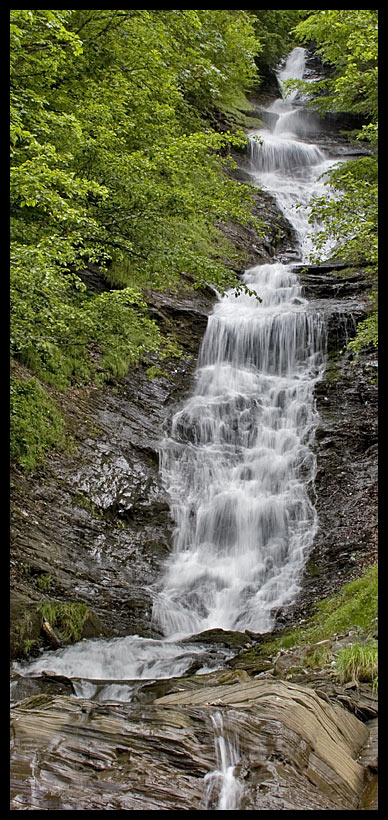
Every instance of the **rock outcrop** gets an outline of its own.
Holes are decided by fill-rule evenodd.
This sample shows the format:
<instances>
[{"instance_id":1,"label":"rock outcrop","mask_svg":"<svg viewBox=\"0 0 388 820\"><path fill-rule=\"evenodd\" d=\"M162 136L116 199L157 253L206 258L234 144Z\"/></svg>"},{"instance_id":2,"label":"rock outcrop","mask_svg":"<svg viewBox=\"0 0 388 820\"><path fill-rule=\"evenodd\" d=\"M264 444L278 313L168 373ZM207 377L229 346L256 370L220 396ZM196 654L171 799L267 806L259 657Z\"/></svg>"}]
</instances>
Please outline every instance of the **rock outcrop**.
<instances>
[{"instance_id":1,"label":"rock outcrop","mask_svg":"<svg viewBox=\"0 0 388 820\"><path fill-rule=\"evenodd\" d=\"M253 679L246 675L229 683L218 683L208 678L176 682L175 690L146 704L99 704L66 696L39 696L23 702L12 710L12 756L11 809L70 810L199 810L216 808L223 777L217 774L210 798L206 785L218 768L215 744L214 715L220 715L223 739L233 738L237 760L234 775L239 787L237 808L244 810L356 810L373 778L369 769L371 745L374 741L370 729L343 708L326 702L310 688L281 681Z\"/></svg>"}]
</instances>

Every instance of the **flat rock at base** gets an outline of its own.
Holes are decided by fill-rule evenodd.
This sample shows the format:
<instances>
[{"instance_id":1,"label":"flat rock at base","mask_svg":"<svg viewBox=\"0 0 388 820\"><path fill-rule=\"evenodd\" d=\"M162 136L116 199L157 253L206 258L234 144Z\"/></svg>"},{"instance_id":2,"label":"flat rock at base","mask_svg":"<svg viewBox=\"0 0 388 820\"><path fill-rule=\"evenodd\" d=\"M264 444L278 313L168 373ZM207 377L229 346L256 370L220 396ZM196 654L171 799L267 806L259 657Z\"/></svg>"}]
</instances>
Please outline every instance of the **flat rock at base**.
<instances>
[{"instance_id":1,"label":"flat rock at base","mask_svg":"<svg viewBox=\"0 0 388 820\"><path fill-rule=\"evenodd\" d=\"M100 704L71 697L40 697L21 702L12 713L11 809L70 810L101 809L199 810L208 808L204 803L204 777L217 768L212 717L221 710L226 737L233 737L239 748L239 760L234 773L243 786L240 808L244 810L265 809L357 809L368 779L367 770L357 759L361 750L365 750L370 734L367 727L343 708L324 701L311 689L282 681L246 679L210 687L204 679L204 685L160 697L148 704Z\"/></svg>"}]
</instances>

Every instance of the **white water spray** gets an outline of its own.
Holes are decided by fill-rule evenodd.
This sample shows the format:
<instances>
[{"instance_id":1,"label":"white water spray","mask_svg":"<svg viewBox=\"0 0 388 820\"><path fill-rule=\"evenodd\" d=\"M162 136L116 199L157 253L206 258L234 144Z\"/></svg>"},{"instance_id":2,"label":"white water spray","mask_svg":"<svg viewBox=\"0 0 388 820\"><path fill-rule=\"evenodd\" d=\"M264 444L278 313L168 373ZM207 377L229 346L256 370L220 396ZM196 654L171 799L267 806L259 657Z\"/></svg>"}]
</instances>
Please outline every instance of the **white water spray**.
<instances>
[{"instance_id":1,"label":"white water spray","mask_svg":"<svg viewBox=\"0 0 388 820\"><path fill-rule=\"evenodd\" d=\"M204 783L205 787L204 800L206 810L238 810L243 789L242 785L235 775L235 768L240 759L238 738L227 731L222 713L217 711L211 718L214 732L217 768L205 776Z\"/></svg>"}]
</instances>

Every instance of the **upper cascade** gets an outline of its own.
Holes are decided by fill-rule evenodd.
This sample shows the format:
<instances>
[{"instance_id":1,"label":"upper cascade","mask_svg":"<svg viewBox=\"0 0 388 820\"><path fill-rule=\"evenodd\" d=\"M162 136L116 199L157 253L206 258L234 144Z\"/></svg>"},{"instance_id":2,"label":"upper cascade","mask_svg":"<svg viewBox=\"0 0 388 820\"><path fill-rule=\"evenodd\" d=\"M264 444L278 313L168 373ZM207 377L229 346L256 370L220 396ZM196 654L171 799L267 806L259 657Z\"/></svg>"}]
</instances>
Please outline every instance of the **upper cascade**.
<instances>
[{"instance_id":1,"label":"upper cascade","mask_svg":"<svg viewBox=\"0 0 388 820\"><path fill-rule=\"evenodd\" d=\"M306 50L302 47L295 47L288 56L286 61L284 67L278 70L277 75L279 82L282 83L290 79L298 79L302 80L305 72L306 58ZM291 93L297 95L297 89Z\"/></svg>"},{"instance_id":2,"label":"upper cascade","mask_svg":"<svg viewBox=\"0 0 388 820\"><path fill-rule=\"evenodd\" d=\"M285 133L280 136L276 134L266 134L265 139L260 142L260 134L254 135L250 141L251 158L256 171L264 173L279 170L290 173L295 172L308 166L319 165L324 161L325 157L323 153L317 146L303 143L292 137L289 130L291 120L289 118ZM277 130L281 131L281 125L276 125ZM284 139L286 133L289 139ZM280 123L284 118L279 118ZM287 113L287 117L292 116Z\"/></svg>"},{"instance_id":3,"label":"upper cascade","mask_svg":"<svg viewBox=\"0 0 388 820\"><path fill-rule=\"evenodd\" d=\"M325 173L335 164L318 145L305 140L309 134L316 133L320 119L306 111L298 89L294 89L286 98L280 97L263 110L266 115L266 123L262 128L253 130L249 134L249 152L251 172L254 183L267 189L273 194L282 212L294 228L297 247L301 262L308 262L310 255L314 250L314 233L319 230L319 225L311 225L309 220L310 214L309 202L313 196L328 196ZM305 63L305 50L298 47L291 52L283 68L278 73L280 89L285 80L293 78L302 80ZM327 256L333 251L333 242L329 240L321 253Z\"/></svg>"}]
</instances>

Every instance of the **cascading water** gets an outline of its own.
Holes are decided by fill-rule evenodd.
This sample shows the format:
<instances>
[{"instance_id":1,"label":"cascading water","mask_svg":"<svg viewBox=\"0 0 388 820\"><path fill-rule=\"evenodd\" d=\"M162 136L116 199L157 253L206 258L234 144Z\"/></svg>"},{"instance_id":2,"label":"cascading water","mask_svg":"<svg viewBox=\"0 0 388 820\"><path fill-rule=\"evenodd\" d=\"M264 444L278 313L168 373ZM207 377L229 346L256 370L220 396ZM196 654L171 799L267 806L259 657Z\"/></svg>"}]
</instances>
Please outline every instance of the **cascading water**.
<instances>
[{"instance_id":1,"label":"cascading water","mask_svg":"<svg viewBox=\"0 0 388 820\"><path fill-rule=\"evenodd\" d=\"M246 274L245 281L262 296L262 303L246 295L221 299L210 318L201 351L195 393L173 419L171 437L164 442L162 464L163 475L172 500L176 524L175 549L162 582L162 589L155 602L154 615L167 634L187 634L215 627L230 629L266 631L273 625L274 610L295 598L301 567L315 531L315 512L308 495L308 486L313 481L315 464L310 445L316 422L313 397L314 384L321 371L324 327L320 316L309 312L295 275L284 264L257 266Z\"/></svg>"},{"instance_id":2,"label":"cascading water","mask_svg":"<svg viewBox=\"0 0 388 820\"><path fill-rule=\"evenodd\" d=\"M215 627L263 632L272 629L277 609L296 598L301 571L316 530L316 514L308 492L314 479L315 461L311 449L316 423L314 388L324 366L325 329L321 314L312 312L301 294L301 286L290 264L275 263L256 266L245 273L244 280L263 300L232 292L219 301L210 317L200 353L194 393L174 417L170 436L163 442L161 463L162 475L171 498L176 527L174 552L168 563L154 607L154 616L166 634L178 636ZM273 131L254 132L250 137L252 170L257 183L271 190L297 232L299 260L304 261L308 247L307 207L310 197L323 184L317 179L329 164L318 147L304 143L278 126L293 113L293 103L277 100L268 111L278 117ZM304 49L296 48L289 57L280 80L304 75Z\"/></svg>"},{"instance_id":3,"label":"cascading water","mask_svg":"<svg viewBox=\"0 0 388 820\"><path fill-rule=\"evenodd\" d=\"M205 788L204 799L204 810L234 810L238 809L239 800L242 794L243 786L235 776L235 768L240 759L238 737L232 735L225 729L224 718L220 711L211 716L214 733L217 768L206 775L204 781Z\"/></svg>"},{"instance_id":4,"label":"cascading water","mask_svg":"<svg viewBox=\"0 0 388 820\"><path fill-rule=\"evenodd\" d=\"M53 652L27 665L15 665L25 675L49 669L71 677L117 681L158 678L184 674L190 666L192 656L202 651L199 645L180 642L182 638L212 627L263 632L272 629L277 610L295 599L302 571L317 525L310 489L314 481L315 461L311 447L317 422L313 389L324 367L325 330L322 316L309 308L291 264L276 262L250 268L243 280L262 300L232 292L219 299L210 318L197 365L195 391L172 420L171 433L161 444L161 469L176 525L174 547L154 595L153 617L166 637L158 642L133 636L113 640L91 641ZM303 111L295 91L287 100L278 100L267 110L272 127L250 133L251 172L254 182L270 191L296 231L298 261L305 262L312 247L307 206L312 195L325 191L320 175L334 164L316 146L306 142L290 129L297 120L303 132ZM304 50L294 49L278 79L304 76ZM121 699L131 699L127 687Z\"/></svg>"}]
</instances>

